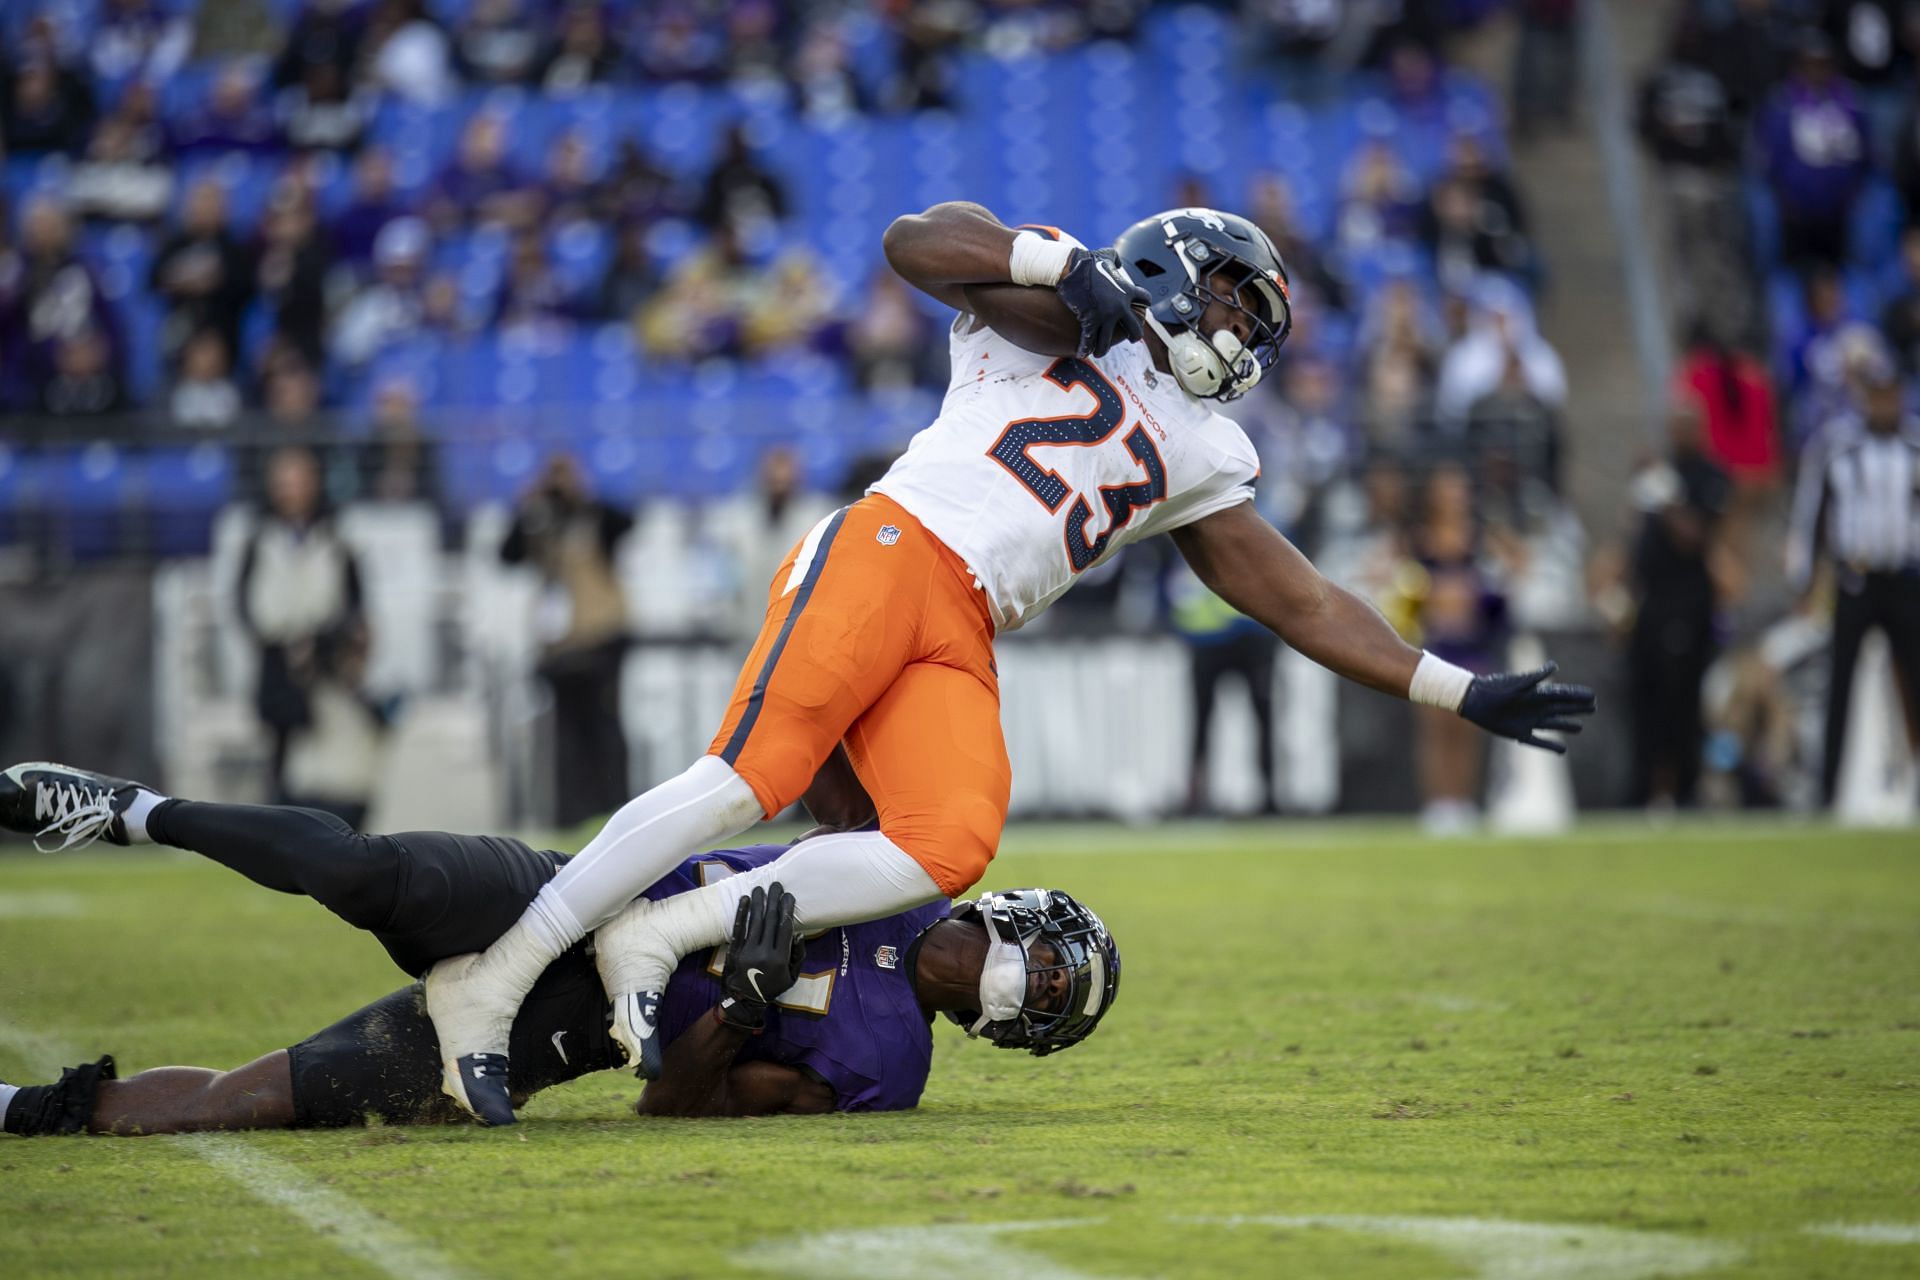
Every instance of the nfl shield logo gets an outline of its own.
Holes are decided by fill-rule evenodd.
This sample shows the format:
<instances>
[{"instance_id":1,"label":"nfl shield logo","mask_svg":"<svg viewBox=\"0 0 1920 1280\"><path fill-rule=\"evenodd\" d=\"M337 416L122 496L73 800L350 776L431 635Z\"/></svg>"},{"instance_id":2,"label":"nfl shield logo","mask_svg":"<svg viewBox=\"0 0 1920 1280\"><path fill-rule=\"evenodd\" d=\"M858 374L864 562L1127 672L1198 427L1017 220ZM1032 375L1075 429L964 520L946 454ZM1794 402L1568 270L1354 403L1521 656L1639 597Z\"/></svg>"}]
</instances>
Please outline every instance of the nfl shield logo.
<instances>
[{"instance_id":1,"label":"nfl shield logo","mask_svg":"<svg viewBox=\"0 0 1920 1280\"><path fill-rule=\"evenodd\" d=\"M891 546L898 542L902 532L896 527L889 524L881 526L876 535L877 541L882 545Z\"/></svg>"},{"instance_id":2,"label":"nfl shield logo","mask_svg":"<svg viewBox=\"0 0 1920 1280\"><path fill-rule=\"evenodd\" d=\"M898 969L898 953L895 947L891 945L882 945L875 952L875 962L879 968L890 970ZM893 530L896 537L898 530Z\"/></svg>"}]
</instances>

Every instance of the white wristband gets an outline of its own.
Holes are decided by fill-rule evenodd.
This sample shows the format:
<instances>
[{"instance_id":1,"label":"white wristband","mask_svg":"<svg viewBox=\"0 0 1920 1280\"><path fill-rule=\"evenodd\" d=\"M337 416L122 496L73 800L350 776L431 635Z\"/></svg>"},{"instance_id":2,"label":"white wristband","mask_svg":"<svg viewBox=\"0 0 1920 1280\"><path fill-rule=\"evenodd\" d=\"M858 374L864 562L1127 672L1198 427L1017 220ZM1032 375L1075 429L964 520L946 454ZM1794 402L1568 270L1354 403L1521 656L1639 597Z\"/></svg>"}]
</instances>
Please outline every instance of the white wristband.
<instances>
[{"instance_id":1,"label":"white wristband","mask_svg":"<svg viewBox=\"0 0 1920 1280\"><path fill-rule=\"evenodd\" d=\"M1065 272L1073 252L1073 246L1062 241L1049 240L1033 232L1023 231L1015 235L1010 252L1009 272L1012 283L1021 285L1055 287Z\"/></svg>"},{"instance_id":2,"label":"white wristband","mask_svg":"<svg viewBox=\"0 0 1920 1280\"><path fill-rule=\"evenodd\" d=\"M1474 677L1472 672L1424 652L1411 680L1407 696L1414 703L1433 706L1457 712L1462 704Z\"/></svg>"}]
</instances>

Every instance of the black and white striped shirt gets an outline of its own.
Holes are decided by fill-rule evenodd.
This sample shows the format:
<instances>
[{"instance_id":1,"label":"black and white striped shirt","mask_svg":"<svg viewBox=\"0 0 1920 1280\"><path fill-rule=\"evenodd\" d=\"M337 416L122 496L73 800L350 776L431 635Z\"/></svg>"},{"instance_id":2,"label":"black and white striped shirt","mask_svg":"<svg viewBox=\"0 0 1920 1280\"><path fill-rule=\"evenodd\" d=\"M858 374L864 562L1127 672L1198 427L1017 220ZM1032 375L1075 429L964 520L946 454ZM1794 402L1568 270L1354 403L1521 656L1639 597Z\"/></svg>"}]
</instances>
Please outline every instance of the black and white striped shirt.
<instances>
[{"instance_id":1,"label":"black and white striped shirt","mask_svg":"<svg viewBox=\"0 0 1920 1280\"><path fill-rule=\"evenodd\" d=\"M1853 573L1890 572L1920 568L1920 418L1908 416L1891 435L1873 435L1858 418L1834 423L1803 460L1789 529L1787 569L1794 586L1804 587L1811 578L1817 556L1823 551Z\"/></svg>"}]
</instances>

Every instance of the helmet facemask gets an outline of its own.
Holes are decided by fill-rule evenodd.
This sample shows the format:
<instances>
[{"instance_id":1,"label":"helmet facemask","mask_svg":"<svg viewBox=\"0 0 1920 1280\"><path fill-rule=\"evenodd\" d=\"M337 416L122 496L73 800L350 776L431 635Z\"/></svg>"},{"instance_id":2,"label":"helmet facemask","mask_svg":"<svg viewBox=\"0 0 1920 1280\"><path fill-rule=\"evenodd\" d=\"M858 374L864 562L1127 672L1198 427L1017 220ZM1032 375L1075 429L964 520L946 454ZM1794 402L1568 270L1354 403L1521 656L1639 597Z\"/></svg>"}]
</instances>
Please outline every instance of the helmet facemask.
<instances>
[{"instance_id":1,"label":"helmet facemask","mask_svg":"<svg viewBox=\"0 0 1920 1280\"><path fill-rule=\"evenodd\" d=\"M980 1009L947 1013L971 1037L987 1039L1000 1048L1026 1049L1039 1057L1073 1045L1090 1033L1117 991L1118 955L1102 922L1066 894L1043 890L1020 890L989 894L955 907L954 919L981 923L988 932L989 952L980 977Z\"/></svg>"}]
</instances>

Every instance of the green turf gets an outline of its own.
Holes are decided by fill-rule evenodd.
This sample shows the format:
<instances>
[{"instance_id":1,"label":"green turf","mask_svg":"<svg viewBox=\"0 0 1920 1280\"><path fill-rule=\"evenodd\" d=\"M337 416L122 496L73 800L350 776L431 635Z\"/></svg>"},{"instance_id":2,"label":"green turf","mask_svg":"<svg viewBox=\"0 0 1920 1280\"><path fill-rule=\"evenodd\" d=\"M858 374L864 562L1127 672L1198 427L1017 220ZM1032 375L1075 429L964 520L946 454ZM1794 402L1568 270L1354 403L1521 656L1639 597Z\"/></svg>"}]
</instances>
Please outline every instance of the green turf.
<instances>
[{"instance_id":1,"label":"green turf","mask_svg":"<svg viewBox=\"0 0 1920 1280\"><path fill-rule=\"evenodd\" d=\"M943 1022L926 1105L911 1115L702 1122L641 1121L622 1113L635 1084L611 1073L537 1099L517 1130L381 1130L214 1138L387 1225L454 1274L559 1277L714 1275L1464 1276L1704 1274L1783 1277L1920 1275L1920 1244L1859 1244L1808 1234L1808 1225L1920 1222L1920 837L1804 828L1674 829L1604 826L1566 840L1427 843L1392 828L1280 826L1017 830L987 883L1057 882L1102 911L1125 950L1120 1004L1094 1041L1047 1061L971 1045ZM268 893L184 854L0 856L0 1079L42 1078L64 1060L113 1051L125 1072L172 1061L228 1066L300 1037L398 982L378 948L308 903ZM0 1140L0 1274L376 1275L343 1230L306 1225L180 1140ZM1063 1223L995 1235L988 1223Z\"/></svg>"}]
</instances>

